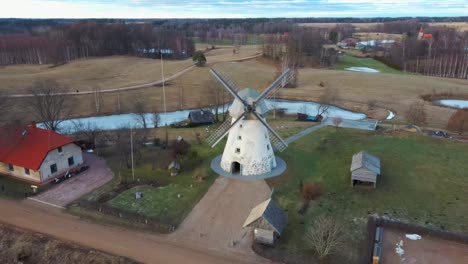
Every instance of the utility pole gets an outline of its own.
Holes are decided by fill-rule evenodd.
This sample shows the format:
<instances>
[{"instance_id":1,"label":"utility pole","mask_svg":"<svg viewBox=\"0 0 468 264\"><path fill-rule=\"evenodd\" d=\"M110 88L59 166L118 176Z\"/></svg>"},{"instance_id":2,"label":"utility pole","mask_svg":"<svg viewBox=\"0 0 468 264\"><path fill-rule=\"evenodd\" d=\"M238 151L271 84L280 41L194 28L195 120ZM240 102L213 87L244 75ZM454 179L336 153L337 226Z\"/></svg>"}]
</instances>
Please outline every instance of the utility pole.
<instances>
[{"instance_id":1,"label":"utility pole","mask_svg":"<svg viewBox=\"0 0 468 264\"><path fill-rule=\"evenodd\" d=\"M131 160L132 174L132 178L134 182L135 180L134 169L134 165L133 148L133 130L131 126L130 128L130 132L131 132L130 136L131 140Z\"/></svg>"},{"instance_id":2,"label":"utility pole","mask_svg":"<svg viewBox=\"0 0 468 264\"><path fill-rule=\"evenodd\" d=\"M168 142L167 117L166 97L165 86L164 68L163 65L163 57L161 49L160 48L161 62L161 71L162 77L163 95L164 114L165 124L165 143L167 144Z\"/></svg>"}]
</instances>

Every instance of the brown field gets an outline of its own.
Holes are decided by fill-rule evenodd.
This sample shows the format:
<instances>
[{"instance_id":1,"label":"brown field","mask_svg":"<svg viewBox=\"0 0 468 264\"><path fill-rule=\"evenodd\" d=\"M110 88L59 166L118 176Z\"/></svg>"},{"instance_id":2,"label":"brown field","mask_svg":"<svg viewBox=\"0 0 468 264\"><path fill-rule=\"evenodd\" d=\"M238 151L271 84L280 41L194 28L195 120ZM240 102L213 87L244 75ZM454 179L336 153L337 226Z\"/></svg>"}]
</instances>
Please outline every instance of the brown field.
<instances>
[{"instance_id":1,"label":"brown field","mask_svg":"<svg viewBox=\"0 0 468 264\"><path fill-rule=\"evenodd\" d=\"M360 39L361 41L372 40L392 40L399 41L402 39L402 35L400 34L378 33L380 32L358 32L360 33L355 33L354 32L353 37Z\"/></svg>"},{"instance_id":2,"label":"brown field","mask_svg":"<svg viewBox=\"0 0 468 264\"><path fill-rule=\"evenodd\" d=\"M51 67L51 65L17 65L0 67L0 91L11 93L25 93L35 81L47 79L55 80L71 90L88 91L96 88L103 89L117 88L153 82L161 79L161 65L160 60L127 56L112 56L108 57L77 60L61 66L55 67ZM208 51L206 54L208 64L234 60L255 55L260 52L258 46L250 45L252 46L242 46L239 53L232 55L232 48L226 47ZM166 78L194 64L190 58L185 60L165 60L163 65Z\"/></svg>"},{"instance_id":3,"label":"brown field","mask_svg":"<svg viewBox=\"0 0 468 264\"><path fill-rule=\"evenodd\" d=\"M420 96L425 94L449 92L453 94L468 95L468 80L451 79L413 75L379 74L372 74L322 69L305 68L299 71L299 87L292 89L283 89L279 95L284 98L317 101L325 89L318 84L323 81L326 87L334 90L338 95L336 105L356 111L365 112L372 118L383 119L388 115L386 108L393 111L397 114L396 122L404 122L404 114L412 103L422 100ZM226 62L231 60L258 53L258 46L243 46L240 54L233 55L231 48L219 49L208 52L207 57L210 65L233 79L239 87L250 87L262 90L276 77L276 68L270 63L261 58L240 62ZM172 111L188 108L204 107L215 104L214 91L221 88L209 73L209 67L195 68L166 84L167 111ZM139 98L147 103L149 111L163 111L163 96L162 87L151 87L117 93L107 93L103 95L102 112L95 113L94 100L92 95L74 95L74 116L84 116L110 114L118 113L117 100L120 93L121 113L132 112L134 99ZM433 127L444 128L449 117L454 113L453 109L445 108L426 103L426 109L428 117L428 125ZM22 99L14 99L15 108L8 112L18 118L22 112ZM369 111L367 105L370 100L376 100L378 110ZM29 113L23 113L25 121L29 119ZM117 58L113 57L109 60L127 58L123 57ZM99 64L106 69L109 65ZM116 82L110 77L109 83ZM83 75L77 70L77 75ZM169 64L178 62L166 62ZM11 70L9 66L5 69Z\"/></svg>"},{"instance_id":4,"label":"brown field","mask_svg":"<svg viewBox=\"0 0 468 264\"><path fill-rule=\"evenodd\" d=\"M125 263L138 263L127 258L115 256L93 249L82 247L72 243L61 241L45 235L31 232L14 227L0 224L0 263L22 263L26 264L31 263L39 264L46 263L106 263L110 264Z\"/></svg>"},{"instance_id":5,"label":"brown field","mask_svg":"<svg viewBox=\"0 0 468 264\"><path fill-rule=\"evenodd\" d=\"M432 26L445 26L455 28L460 31L467 31L468 29L468 22L439 22L437 23L428 23Z\"/></svg>"},{"instance_id":6,"label":"brown field","mask_svg":"<svg viewBox=\"0 0 468 264\"><path fill-rule=\"evenodd\" d=\"M336 26L338 24L351 24L356 27L357 30L362 29L366 29L372 27L376 25L383 24L381 23L298 23L299 26L309 27L328 28L332 28Z\"/></svg>"},{"instance_id":7,"label":"brown field","mask_svg":"<svg viewBox=\"0 0 468 264\"><path fill-rule=\"evenodd\" d=\"M428 23L429 25L434 26L444 26L456 28L457 30L464 31L468 30L468 22L437 22L433 23ZM311 27L326 28L331 28L335 27L335 26L340 23L298 23L299 26ZM349 23L356 27L357 32L361 29L367 29L374 26L378 25L383 23Z\"/></svg>"}]
</instances>

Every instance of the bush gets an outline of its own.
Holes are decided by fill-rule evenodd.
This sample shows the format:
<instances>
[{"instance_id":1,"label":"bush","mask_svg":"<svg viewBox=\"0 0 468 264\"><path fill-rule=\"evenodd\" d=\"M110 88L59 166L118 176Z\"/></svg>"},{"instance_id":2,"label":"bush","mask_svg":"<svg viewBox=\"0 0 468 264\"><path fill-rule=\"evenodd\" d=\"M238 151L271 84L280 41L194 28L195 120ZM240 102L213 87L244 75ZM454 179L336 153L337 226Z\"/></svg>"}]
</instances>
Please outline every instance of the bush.
<instances>
[{"instance_id":1,"label":"bush","mask_svg":"<svg viewBox=\"0 0 468 264\"><path fill-rule=\"evenodd\" d=\"M308 183L304 185L303 184L302 195L304 200L307 201L315 200L323 194L323 189L321 185L314 183Z\"/></svg>"},{"instance_id":2,"label":"bush","mask_svg":"<svg viewBox=\"0 0 468 264\"><path fill-rule=\"evenodd\" d=\"M206 61L207 61L205 56L203 52L201 51L196 51L193 56L192 59L195 64L195 65L200 66L200 67L205 65Z\"/></svg>"},{"instance_id":3,"label":"bush","mask_svg":"<svg viewBox=\"0 0 468 264\"><path fill-rule=\"evenodd\" d=\"M468 131L468 109L459 109L451 116L449 120L447 125L447 129L462 134L467 131Z\"/></svg>"},{"instance_id":4,"label":"bush","mask_svg":"<svg viewBox=\"0 0 468 264\"><path fill-rule=\"evenodd\" d=\"M424 102L419 102L410 106L410 107L405 114L407 121L414 125L422 126L426 124L427 123L427 119L426 114L424 107Z\"/></svg>"}]
</instances>

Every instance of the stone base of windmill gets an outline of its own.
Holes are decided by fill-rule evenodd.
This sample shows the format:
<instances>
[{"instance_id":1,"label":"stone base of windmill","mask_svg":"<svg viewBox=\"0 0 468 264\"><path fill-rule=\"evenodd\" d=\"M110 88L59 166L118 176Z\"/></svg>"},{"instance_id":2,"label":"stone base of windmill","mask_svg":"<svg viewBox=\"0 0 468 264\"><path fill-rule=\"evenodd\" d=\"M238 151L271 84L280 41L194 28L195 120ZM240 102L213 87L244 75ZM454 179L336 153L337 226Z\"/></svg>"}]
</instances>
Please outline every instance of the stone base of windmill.
<instances>
[{"instance_id":1,"label":"stone base of windmill","mask_svg":"<svg viewBox=\"0 0 468 264\"><path fill-rule=\"evenodd\" d=\"M221 167L221 163L222 155L219 155L212 160L210 165L212 170L219 175L225 177L243 180L254 180L265 179L275 177L280 175L285 171L287 167L285 161L279 157L275 156L277 166L271 171L267 173L260 174L254 175L242 175L237 173L235 174L226 171Z\"/></svg>"}]
</instances>

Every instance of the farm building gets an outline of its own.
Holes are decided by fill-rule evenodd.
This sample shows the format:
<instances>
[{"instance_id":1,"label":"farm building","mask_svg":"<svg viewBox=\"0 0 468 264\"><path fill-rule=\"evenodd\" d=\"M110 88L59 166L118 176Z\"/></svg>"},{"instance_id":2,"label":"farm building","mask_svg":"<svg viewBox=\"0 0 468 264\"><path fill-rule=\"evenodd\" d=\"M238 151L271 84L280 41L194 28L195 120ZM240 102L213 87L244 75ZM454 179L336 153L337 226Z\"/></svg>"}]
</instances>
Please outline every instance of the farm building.
<instances>
[{"instance_id":1,"label":"farm building","mask_svg":"<svg viewBox=\"0 0 468 264\"><path fill-rule=\"evenodd\" d=\"M270 198L253 208L246 220L243 227L254 227L254 235L255 241L260 243L272 245L276 238L280 237L286 225L287 221L287 216L285 212Z\"/></svg>"},{"instance_id":2,"label":"farm building","mask_svg":"<svg viewBox=\"0 0 468 264\"><path fill-rule=\"evenodd\" d=\"M196 111L191 111L188 116L188 118L190 122L190 124L194 125L198 125L213 124L214 122L214 116L212 112L208 110L194 110Z\"/></svg>"},{"instance_id":3,"label":"farm building","mask_svg":"<svg viewBox=\"0 0 468 264\"><path fill-rule=\"evenodd\" d=\"M363 151L353 155L350 171L351 171L351 180L352 186L358 184L367 185L372 184L374 188L376 187L377 177L380 176L380 171L381 167L379 158L368 153Z\"/></svg>"},{"instance_id":4,"label":"farm building","mask_svg":"<svg viewBox=\"0 0 468 264\"><path fill-rule=\"evenodd\" d=\"M67 171L71 172L83 163L83 158L81 148L76 145L73 140L57 133L53 131L39 128L33 123L25 128L13 127L0 127L0 174L11 177L34 184L41 185L64 175Z\"/></svg>"}]
</instances>

